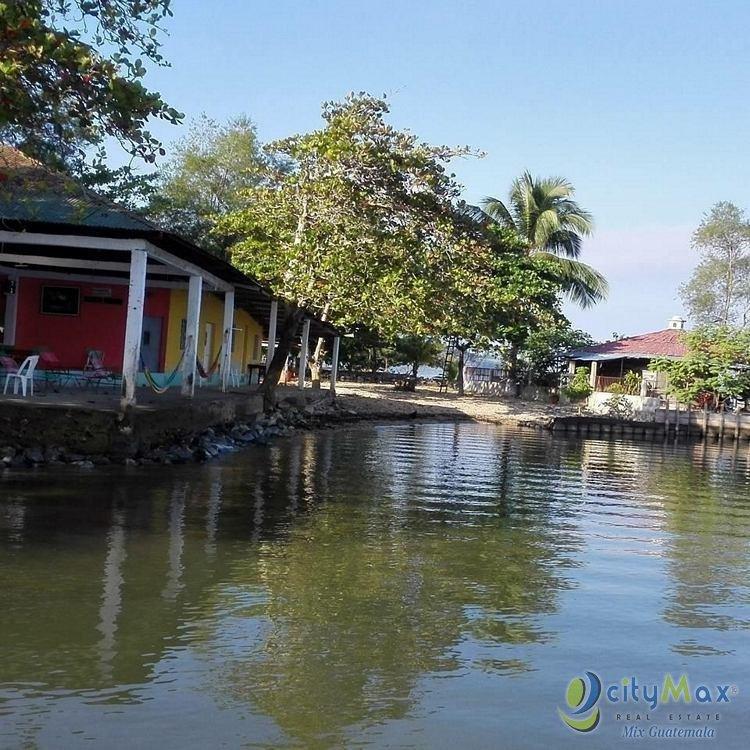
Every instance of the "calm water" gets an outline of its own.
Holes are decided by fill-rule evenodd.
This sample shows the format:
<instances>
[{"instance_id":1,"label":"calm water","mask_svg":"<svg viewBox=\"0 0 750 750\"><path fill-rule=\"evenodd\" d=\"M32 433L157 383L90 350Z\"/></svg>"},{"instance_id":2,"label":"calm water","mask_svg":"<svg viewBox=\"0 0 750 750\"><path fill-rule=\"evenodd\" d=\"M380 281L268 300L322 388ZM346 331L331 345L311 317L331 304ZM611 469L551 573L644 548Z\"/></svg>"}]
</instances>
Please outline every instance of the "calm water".
<instances>
[{"instance_id":1,"label":"calm water","mask_svg":"<svg viewBox=\"0 0 750 750\"><path fill-rule=\"evenodd\" d=\"M626 675L661 684L665 672L689 675L690 683L729 684L740 688L715 725L718 748L748 748L750 675L750 467L747 450L574 440L471 424L379 426L303 435L248 450L203 467L45 471L0 474L0 748L199 748L230 747L603 748L626 744L611 705L603 706L601 725L589 736L574 734L558 718L569 680L589 668L609 684ZM642 740L649 747L684 747L679 741ZM660 707L652 723L664 724L668 710Z\"/></svg>"}]
</instances>

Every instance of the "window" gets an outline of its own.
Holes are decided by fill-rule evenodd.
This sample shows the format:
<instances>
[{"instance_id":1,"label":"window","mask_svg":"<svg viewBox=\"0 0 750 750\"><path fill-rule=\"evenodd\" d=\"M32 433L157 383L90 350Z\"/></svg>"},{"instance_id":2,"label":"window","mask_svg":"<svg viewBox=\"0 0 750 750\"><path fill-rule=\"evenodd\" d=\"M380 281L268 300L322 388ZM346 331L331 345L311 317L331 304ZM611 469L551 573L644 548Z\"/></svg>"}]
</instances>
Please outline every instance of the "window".
<instances>
[{"instance_id":1,"label":"window","mask_svg":"<svg viewBox=\"0 0 750 750\"><path fill-rule=\"evenodd\" d=\"M41 313L51 315L67 315L74 316L79 314L80 302L80 290L76 287L43 286L41 296Z\"/></svg>"},{"instance_id":2,"label":"window","mask_svg":"<svg viewBox=\"0 0 750 750\"><path fill-rule=\"evenodd\" d=\"M242 341L243 332L243 328L233 328L232 331L233 331L232 340L231 353L236 354L238 341Z\"/></svg>"},{"instance_id":3,"label":"window","mask_svg":"<svg viewBox=\"0 0 750 750\"><path fill-rule=\"evenodd\" d=\"M261 357L261 340L259 335L254 335L253 356L253 361L260 361Z\"/></svg>"}]
</instances>

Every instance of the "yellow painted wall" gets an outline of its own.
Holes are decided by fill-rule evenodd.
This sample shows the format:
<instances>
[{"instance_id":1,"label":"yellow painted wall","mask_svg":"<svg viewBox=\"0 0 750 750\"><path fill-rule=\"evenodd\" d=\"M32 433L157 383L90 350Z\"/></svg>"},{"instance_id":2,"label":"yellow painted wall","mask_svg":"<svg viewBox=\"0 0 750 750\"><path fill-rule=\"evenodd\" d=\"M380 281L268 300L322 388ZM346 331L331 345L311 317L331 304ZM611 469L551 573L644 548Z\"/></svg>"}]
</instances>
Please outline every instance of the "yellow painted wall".
<instances>
[{"instance_id":1,"label":"yellow painted wall","mask_svg":"<svg viewBox=\"0 0 750 750\"><path fill-rule=\"evenodd\" d=\"M223 312L224 304L223 299L211 293L203 293L202 301L197 352L204 367L209 368L218 354L222 342ZM244 372L247 364L260 362L261 352L262 326L244 310L236 309L234 317L234 342L232 358L232 368ZM180 360L182 355L181 342L182 321L187 319L187 290L171 290L165 354L165 372L171 372ZM213 324L213 338L209 361L205 361L204 352L205 347L206 327L208 323Z\"/></svg>"}]
</instances>

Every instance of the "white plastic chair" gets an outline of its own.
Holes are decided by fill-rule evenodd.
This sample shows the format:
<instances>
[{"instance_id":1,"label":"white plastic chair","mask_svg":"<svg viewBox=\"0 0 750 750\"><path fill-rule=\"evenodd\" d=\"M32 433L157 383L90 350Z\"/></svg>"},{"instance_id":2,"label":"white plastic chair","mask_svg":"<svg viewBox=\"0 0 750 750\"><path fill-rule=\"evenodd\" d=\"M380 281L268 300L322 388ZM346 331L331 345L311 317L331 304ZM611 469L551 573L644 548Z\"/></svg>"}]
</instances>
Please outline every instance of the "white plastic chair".
<instances>
[{"instance_id":1,"label":"white plastic chair","mask_svg":"<svg viewBox=\"0 0 750 750\"><path fill-rule=\"evenodd\" d=\"M14 387L13 391L14 395L18 395L18 387L20 382L23 397L27 396L27 383L30 383L30 392L33 397L34 393L34 372L39 360L39 355L34 355L26 358L22 363L16 372L7 372L3 393L6 394L10 380L14 378Z\"/></svg>"}]
</instances>

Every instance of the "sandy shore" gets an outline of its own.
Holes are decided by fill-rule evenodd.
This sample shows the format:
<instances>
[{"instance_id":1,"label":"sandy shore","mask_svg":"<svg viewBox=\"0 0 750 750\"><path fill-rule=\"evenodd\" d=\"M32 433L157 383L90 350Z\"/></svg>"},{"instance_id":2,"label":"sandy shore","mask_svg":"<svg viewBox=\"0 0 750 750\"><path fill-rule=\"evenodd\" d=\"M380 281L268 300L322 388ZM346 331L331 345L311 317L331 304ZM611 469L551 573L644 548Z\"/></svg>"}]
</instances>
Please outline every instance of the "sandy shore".
<instances>
[{"instance_id":1,"label":"sandy shore","mask_svg":"<svg viewBox=\"0 0 750 750\"><path fill-rule=\"evenodd\" d=\"M540 403L488 396L465 396L460 398L454 393L439 393L437 387L419 386L414 393L396 391L392 385L384 385L349 383L338 383L337 388L337 400L342 408L356 412L360 418L379 419L410 418L468 420L550 429L556 417L574 415L578 410L573 407L562 407Z\"/></svg>"}]
</instances>

